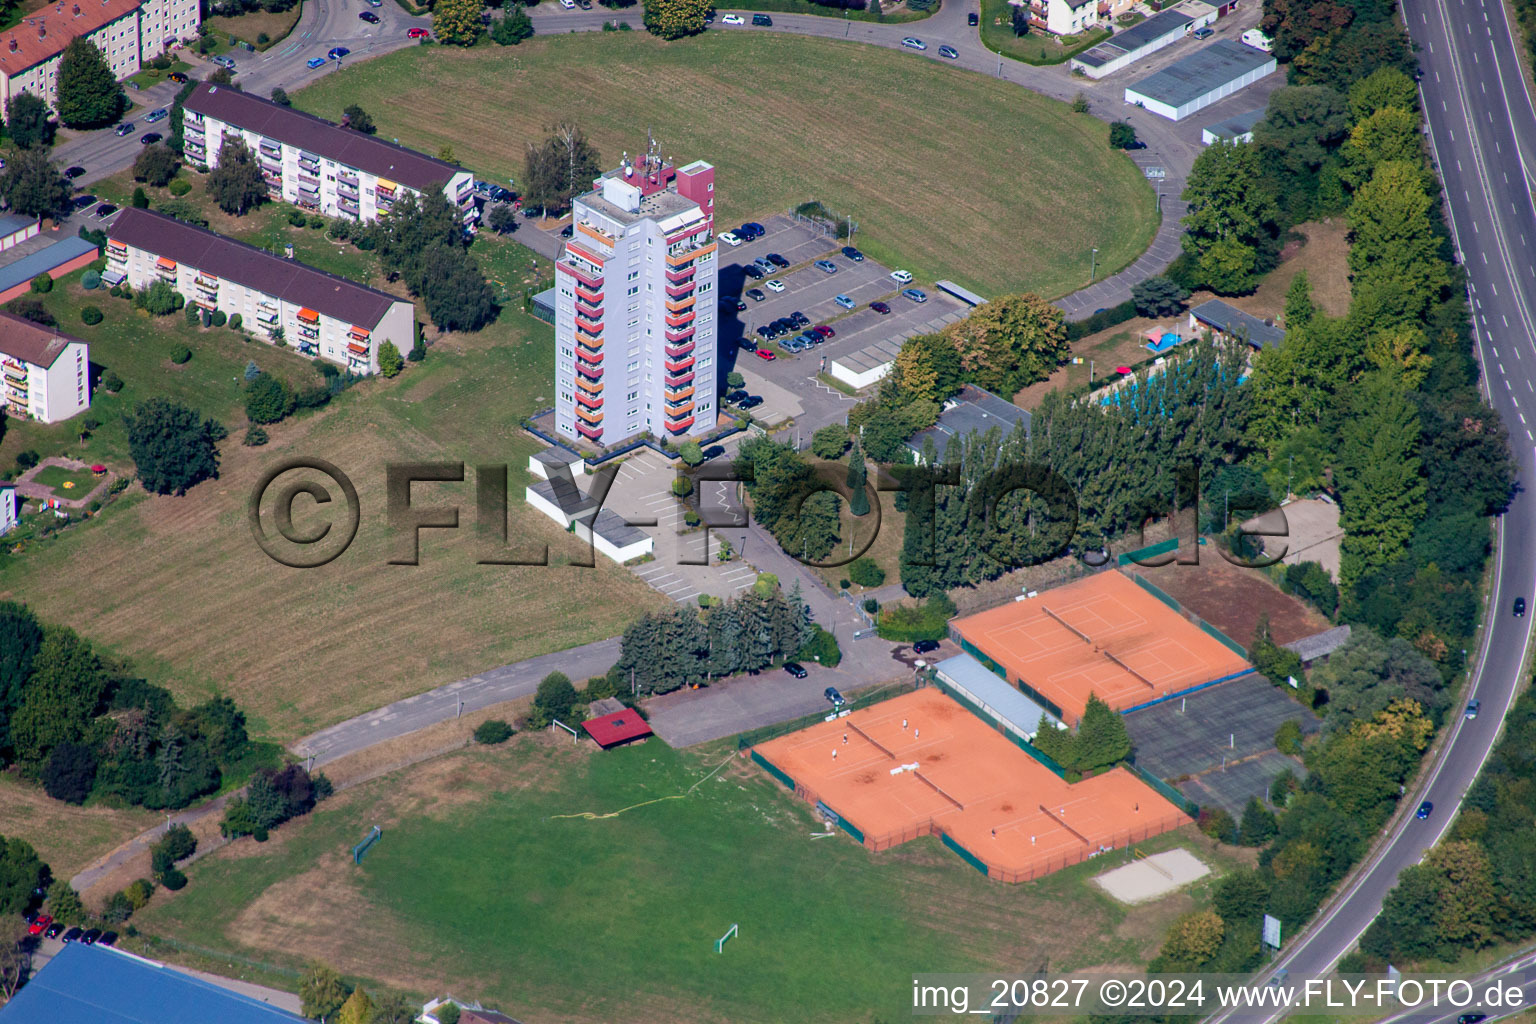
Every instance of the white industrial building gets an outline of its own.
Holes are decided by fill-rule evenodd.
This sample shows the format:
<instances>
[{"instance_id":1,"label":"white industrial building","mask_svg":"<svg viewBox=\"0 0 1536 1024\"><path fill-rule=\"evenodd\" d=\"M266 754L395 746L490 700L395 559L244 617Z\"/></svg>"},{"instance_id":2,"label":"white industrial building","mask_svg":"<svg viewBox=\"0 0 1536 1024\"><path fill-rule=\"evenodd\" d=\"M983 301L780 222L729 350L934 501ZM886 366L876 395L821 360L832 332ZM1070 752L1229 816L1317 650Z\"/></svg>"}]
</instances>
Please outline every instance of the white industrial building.
<instances>
[{"instance_id":1,"label":"white industrial building","mask_svg":"<svg viewBox=\"0 0 1536 1024\"><path fill-rule=\"evenodd\" d=\"M1227 40L1220 40L1125 89L1125 103L1136 105L1171 120L1178 121L1227 97L1276 71L1277 63L1275 56L1249 46Z\"/></svg>"},{"instance_id":2,"label":"white industrial building","mask_svg":"<svg viewBox=\"0 0 1536 1024\"><path fill-rule=\"evenodd\" d=\"M1265 110L1261 109L1236 115L1202 128L1202 141L1204 145L1245 143L1253 141L1255 126L1264 118Z\"/></svg>"}]
</instances>

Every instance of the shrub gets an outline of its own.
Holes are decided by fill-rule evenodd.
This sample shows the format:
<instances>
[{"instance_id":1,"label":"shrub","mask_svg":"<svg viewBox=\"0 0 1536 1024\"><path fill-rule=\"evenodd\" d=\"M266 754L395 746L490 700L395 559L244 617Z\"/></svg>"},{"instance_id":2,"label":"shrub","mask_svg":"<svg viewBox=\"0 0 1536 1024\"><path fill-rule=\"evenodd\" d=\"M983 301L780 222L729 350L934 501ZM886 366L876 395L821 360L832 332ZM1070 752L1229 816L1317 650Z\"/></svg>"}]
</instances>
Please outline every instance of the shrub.
<instances>
[{"instance_id":1,"label":"shrub","mask_svg":"<svg viewBox=\"0 0 1536 1024\"><path fill-rule=\"evenodd\" d=\"M56 321L52 314L43 304L41 300L27 296L14 299L5 305L6 310L12 314L45 326L56 326Z\"/></svg>"},{"instance_id":2,"label":"shrub","mask_svg":"<svg viewBox=\"0 0 1536 1024\"><path fill-rule=\"evenodd\" d=\"M51 291L53 287L53 279L48 273L44 272L39 274L31 280L30 290L35 293L47 293Z\"/></svg>"},{"instance_id":3,"label":"shrub","mask_svg":"<svg viewBox=\"0 0 1536 1024\"><path fill-rule=\"evenodd\" d=\"M270 36L264 32L258 33L255 43L258 46L266 46L270 41Z\"/></svg>"},{"instance_id":4,"label":"shrub","mask_svg":"<svg viewBox=\"0 0 1536 1024\"><path fill-rule=\"evenodd\" d=\"M40 462L40 457L36 451L28 449L19 453L16 457L16 463L23 469L30 469L36 466Z\"/></svg>"},{"instance_id":5,"label":"shrub","mask_svg":"<svg viewBox=\"0 0 1536 1024\"><path fill-rule=\"evenodd\" d=\"M862 603L864 611L872 615L878 611L879 607L879 602L874 598L870 597L865 599Z\"/></svg>"},{"instance_id":6,"label":"shrub","mask_svg":"<svg viewBox=\"0 0 1536 1024\"><path fill-rule=\"evenodd\" d=\"M224 326L228 319L226 314L221 310L215 310L211 315L211 325L214 327L220 327Z\"/></svg>"},{"instance_id":7,"label":"shrub","mask_svg":"<svg viewBox=\"0 0 1536 1024\"><path fill-rule=\"evenodd\" d=\"M307 223L308 227L313 230L323 229L326 225L325 219L319 215L313 215L308 218Z\"/></svg>"},{"instance_id":8,"label":"shrub","mask_svg":"<svg viewBox=\"0 0 1536 1024\"><path fill-rule=\"evenodd\" d=\"M269 830L264 826L257 826L251 833L253 839L258 843L263 843L269 840Z\"/></svg>"},{"instance_id":9,"label":"shrub","mask_svg":"<svg viewBox=\"0 0 1536 1024\"><path fill-rule=\"evenodd\" d=\"M1238 839L1238 827L1232 816L1222 808L1201 810L1198 823L1201 831L1220 842L1235 845Z\"/></svg>"},{"instance_id":10,"label":"shrub","mask_svg":"<svg viewBox=\"0 0 1536 1024\"><path fill-rule=\"evenodd\" d=\"M872 559L864 555L849 565L848 570L850 579L861 586L871 588L881 586L885 581L887 573Z\"/></svg>"},{"instance_id":11,"label":"shrub","mask_svg":"<svg viewBox=\"0 0 1536 1024\"><path fill-rule=\"evenodd\" d=\"M243 319L242 314L236 313L228 316L228 326L233 330L240 330L242 327Z\"/></svg>"},{"instance_id":12,"label":"shrub","mask_svg":"<svg viewBox=\"0 0 1536 1024\"><path fill-rule=\"evenodd\" d=\"M290 225L297 227L304 227L308 220L307 215L300 210L294 209L289 213L288 218Z\"/></svg>"},{"instance_id":13,"label":"shrub","mask_svg":"<svg viewBox=\"0 0 1536 1024\"><path fill-rule=\"evenodd\" d=\"M489 719L477 726L473 734L475 742L486 745L494 745L504 742L512 736L513 730L510 724L500 719Z\"/></svg>"},{"instance_id":14,"label":"shrub","mask_svg":"<svg viewBox=\"0 0 1536 1024\"><path fill-rule=\"evenodd\" d=\"M839 580L839 587L843 590L847 590L851 588L851 581L847 578L843 578Z\"/></svg>"},{"instance_id":15,"label":"shrub","mask_svg":"<svg viewBox=\"0 0 1536 1024\"><path fill-rule=\"evenodd\" d=\"M134 910L139 910L148 903L153 893L154 885L149 879L139 879L129 885L124 892Z\"/></svg>"},{"instance_id":16,"label":"shrub","mask_svg":"<svg viewBox=\"0 0 1536 1024\"><path fill-rule=\"evenodd\" d=\"M185 306L185 298L168 283L162 280L157 280L149 288L135 296L134 303L147 311L152 315L159 316L167 315Z\"/></svg>"},{"instance_id":17,"label":"shrub","mask_svg":"<svg viewBox=\"0 0 1536 1024\"><path fill-rule=\"evenodd\" d=\"M127 895L122 890L112 894L108 900L102 912L102 917L106 922L116 925L120 925L132 915L134 908Z\"/></svg>"},{"instance_id":18,"label":"shrub","mask_svg":"<svg viewBox=\"0 0 1536 1024\"><path fill-rule=\"evenodd\" d=\"M113 285L109 290L109 294L114 297L121 297L123 294L123 289L118 285Z\"/></svg>"},{"instance_id":19,"label":"shrub","mask_svg":"<svg viewBox=\"0 0 1536 1024\"><path fill-rule=\"evenodd\" d=\"M1292 719L1281 723L1275 734L1275 745L1280 753L1290 755L1300 755L1302 751L1302 743L1303 735L1298 721Z\"/></svg>"},{"instance_id":20,"label":"shrub","mask_svg":"<svg viewBox=\"0 0 1536 1024\"><path fill-rule=\"evenodd\" d=\"M673 494L679 497L685 497L692 493L693 489L693 483L692 479L686 476L679 476L673 480L671 487Z\"/></svg>"},{"instance_id":21,"label":"shrub","mask_svg":"<svg viewBox=\"0 0 1536 1024\"><path fill-rule=\"evenodd\" d=\"M172 196L179 197L184 196L190 192L192 188L192 184L185 179L179 178L171 181L168 187L168 189Z\"/></svg>"},{"instance_id":22,"label":"shrub","mask_svg":"<svg viewBox=\"0 0 1536 1024\"><path fill-rule=\"evenodd\" d=\"M267 432L261 426L253 426L247 429L243 442L244 446L252 447L261 446L267 444L269 440Z\"/></svg>"},{"instance_id":23,"label":"shrub","mask_svg":"<svg viewBox=\"0 0 1536 1024\"><path fill-rule=\"evenodd\" d=\"M124 385L122 380L115 372L109 371L102 376L100 383L101 387L110 393L116 393L120 391Z\"/></svg>"},{"instance_id":24,"label":"shrub","mask_svg":"<svg viewBox=\"0 0 1536 1024\"><path fill-rule=\"evenodd\" d=\"M192 357L192 353L188 347L184 345L179 345L172 349L170 356L171 361L175 364L180 365L187 363Z\"/></svg>"},{"instance_id":25,"label":"shrub","mask_svg":"<svg viewBox=\"0 0 1536 1024\"><path fill-rule=\"evenodd\" d=\"M701 515L692 509L686 509L684 513L685 524L690 527L696 527L700 525L702 521Z\"/></svg>"},{"instance_id":26,"label":"shrub","mask_svg":"<svg viewBox=\"0 0 1536 1024\"><path fill-rule=\"evenodd\" d=\"M841 661L841 652L834 635L818 624L813 626L812 637L796 652L796 661L814 661L824 666L834 667Z\"/></svg>"},{"instance_id":27,"label":"shrub","mask_svg":"<svg viewBox=\"0 0 1536 1024\"><path fill-rule=\"evenodd\" d=\"M318 802L328 798L334 794L334 785L325 774L316 772L310 778L314 799Z\"/></svg>"},{"instance_id":28,"label":"shrub","mask_svg":"<svg viewBox=\"0 0 1536 1024\"><path fill-rule=\"evenodd\" d=\"M919 640L942 640L947 633L947 620L955 613L955 606L942 592L929 597L920 605L885 606L881 611L877 624L878 635L884 639L896 642L910 643Z\"/></svg>"},{"instance_id":29,"label":"shrub","mask_svg":"<svg viewBox=\"0 0 1536 1024\"><path fill-rule=\"evenodd\" d=\"M100 308L93 305L84 307L81 311L81 319L87 325L95 325L101 323L104 318L104 314Z\"/></svg>"},{"instance_id":30,"label":"shrub","mask_svg":"<svg viewBox=\"0 0 1536 1024\"><path fill-rule=\"evenodd\" d=\"M82 275L81 282L82 289L90 290L94 290L100 287L101 283L101 275L96 269L89 269Z\"/></svg>"},{"instance_id":31,"label":"shrub","mask_svg":"<svg viewBox=\"0 0 1536 1024\"><path fill-rule=\"evenodd\" d=\"M195 305L189 305L184 307L184 318L189 326L198 326L201 319L200 308Z\"/></svg>"},{"instance_id":32,"label":"shrub","mask_svg":"<svg viewBox=\"0 0 1536 1024\"><path fill-rule=\"evenodd\" d=\"M253 423L264 425L278 422L290 414L296 406L296 400L292 391L286 383L268 374L261 374L246 385L245 410L248 417Z\"/></svg>"}]
</instances>

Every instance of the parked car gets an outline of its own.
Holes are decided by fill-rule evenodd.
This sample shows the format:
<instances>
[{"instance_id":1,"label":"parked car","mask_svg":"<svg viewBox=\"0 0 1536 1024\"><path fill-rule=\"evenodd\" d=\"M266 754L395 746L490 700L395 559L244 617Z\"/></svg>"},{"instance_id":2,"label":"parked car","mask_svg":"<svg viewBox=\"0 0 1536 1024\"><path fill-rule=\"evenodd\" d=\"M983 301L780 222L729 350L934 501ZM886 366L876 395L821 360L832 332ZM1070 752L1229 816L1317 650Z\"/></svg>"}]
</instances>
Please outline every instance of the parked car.
<instances>
[{"instance_id":1,"label":"parked car","mask_svg":"<svg viewBox=\"0 0 1536 1024\"><path fill-rule=\"evenodd\" d=\"M1480 711L1480 700L1474 699L1468 702L1465 712L1465 719L1472 720L1477 718Z\"/></svg>"},{"instance_id":2,"label":"parked car","mask_svg":"<svg viewBox=\"0 0 1536 1024\"><path fill-rule=\"evenodd\" d=\"M350 49L346 47L338 46L332 48L327 55L329 59L339 61L350 54Z\"/></svg>"},{"instance_id":3,"label":"parked car","mask_svg":"<svg viewBox=\"0 0 1536 1024\"><path fill-rule=\"evenodd\" d=\"M893 280L902 284L908 284L914 279L911 273L901 269L897 269L892 271L889 276Z\"/></svg>"},{"instance_id":4,"label":"parked car","mask_svg":"<svg viewBox=\"0 0 1536 1024\"><path fill-rule=\"evenodd\" d=\"M1203 26L1192 33L1193 38L1200 40L1204 40L1214 34L1214 30L1207 26Z\"/></svg>"},{"instance_id":5,"label":"parked car","mask_svg":"<svg viewBox=\"0 0 1536 1024\"><path fill-rule=\"evenodd\" d=\"M942 58L954 60L958 59L958 51L953 47L946 45L941 45L938 52Z\"/></svg>"},{"instance_id":6,"label":"parked car","mask_svg":"<svg viewBox=\"0 0 1536 1024\"><path fill-rule=\"evenodd\" d=\"M766 282L765 286L771 291L777 293L782 293L785 289L785 285L783 281L779 279L773 279Z\"/></svg>"},{"instance_id":7,"label":"parked car","mask_svg":"<svg viewBox=\"0 0 1536 1024\"><path fill-rule=\"evenodd\" d=\"M412 27L407 32L408 38L419 39L430 38L430 32L427 28L421 27Z\"/></svg>"},{"instance_id":8,"label":"parked car","mask_svg":"<svg viewBox=\"0 0 1536 1024\"><path fill-rule=\"evenodd\" d=\"M765 258L777 268L782 269L788 268L791 264L785 257L777 253L769 253Z\"/></svg>"},{"instance_id":9,"label":"parked car","mask_svg":"<svg viewBox=\"0 0 1536 1024\"><path fill-rule=\"evenodd\" d=\"M749 237L754 239L762 236L766 233L766 229L762 224L755 222L748 222L738 229L739 232L743 230L747 232Z\"/></svg>"},{"instance_id":10,"label":"parked car","mask_svg":"<svg viewBox=\"0 0 1536 1024\"><path fill-rule=\"evenodd\" d=\"M749 393L742 389L738 389L727 393L725 400L728 404L736 404L750 397Z\"/></svg>"},{"instance_id":11,"label":"parked car","mask_svg":"<svg viewBox=\"0 0 1536 1024\"><path fill-rule=\"evenodd\" d=\"M756 288L752 288L745 293L747 297L756 302L760 302L766 299L765 293L760 289Z\"/></svg>"},{"instance_id":12,"label":"parked car","mask_svg":"<svg viewBox=\"0 0 1536 1024\"><path fill-rule=\"evenodd\" d=\"M316 56L318 57L313 57L306 61L306 66L311 69L322 67L328 62L326 58Z\"/></svg>"},{"instance_id":13,"label":"parked car","mask_svg":"<svg viewBox=\"0 0 1536 1024\"><path fill-rule=\"evenodd\" d=\"M844 257L855 263L863 262L865 258L861 251L852 246L844 246L841 251Z\"/></svg>"},{"instance_id":14,"label":"parked car","mask_svg":"<svg viewBox=\"0 0 1536 1024\"><path fill-rule=\"evenodd\" d=\"M189 81L188 76L181 72L173 72L168 77L169 80L178 84L185 84Z\"/></svg>"},{"instance_id":15,"label":"parked car","mask_svg":"<svg viewBox=\"0 0 1536 1024\"><path fill-rule=\"evenodd\" d=\"M103 933L100 929L93 928L86 931L80 938L82 945L94 945Z\"/></svg>"},{"instance_id":16,"label":"parked car","mask_svg":"<svg viewBox=\"0 0 1536 1024\"><path fill-rule=\"evenodd\" d=\"M1524 617L1526 610L1526 601L1524 597L1518 597L1514 600L1513 607L1513 613L1515 617Z\"/></svg>"},{"instance_id":17,"label":"parked car","mask_svg":"<svg viewBox=\"0 0 1536 1024\"><path fill-rule=\"evenodd\" d=\"M42 935L54 921L53 917L45 914L35 916L31 921L28 928L28 934L33 936Z\"/></svg>"},{"instance_id":18,"label":"parked car","mask_svg":"<svg viewBox=\"0 0 1536 1024\"><path fill-rule=\"evenodd\" d=\"M924 303L928 300L926 294L917 288L907 288L902 290L901 294L910 300L917 303Z\"/></svg>"},{"instance_id":19,"label":"parked car","mask_svg":"<svg viewBox=\"0 0 1536 1024\"><path fill-rule=\"evenodd\" d=\"M66 944L77 940L84 934L84 930L77 926L68 929L61 937L61 941Z\"/></svg>"},{"instance_id":20,"label":"parked car","mask_svg":"<svg viewBox=\"0 0 1536 1024\"><path fill-rule=\"evenodd\" d=\"M845 703L845 699L835 687L829 686L824 691L824 696L835 708Z\"/></svg>"},{"instance_id":21,"label":"parked car","mask_svg":"<svg viewBox=\"0 0 1536 1024\"><path fill-rule=\"evenodd\" d=\"M774 273L779 269L776 264L765 257L760 257L753 261L753 264L768 273Z\"/></svg>"},{"instance_id":22,"label":"parked car","mask_svg":"<svg viewBox=\"0 0 1536 1024\"><path fill-rule=\"evenodd\" d=\"M136 129L136 124L131 121L126 121L121 123L114 128L114 133L119 137L123 137L133 133Z\"/></svg>"},{"instance_id":23,"label":"parked car","mask_svg":"<svg viewBox=\"0 0 1536 1024\"><path fill-rule=\"evenodd\" d=\"M927 49L926 44L918 38L909 36L902 39L901 46L915 50L922 51Z\"/></svg>"},{"instance_id":24,"label":"parked car","mask_svg":"<svg viewBox=\"0 0 1536 1024\"><path fill-rule=\"evenodd\" d=\"M359 19L372 24L378 24L381 20L378 15L370 11L363 11L358 14Z\"/></svg>"},{"instance_id":25,"label":"parked car","mask_svg":"<svg viewBox=\"0 0 1536 1024\"><path fill-rule=\"evenodd\" d=\"M747 304L738 296L732 296L722 300L721 305L725 310L738 312L743 311L747 309Z\"/></svg>"},{"instance_id":26,"label":"parked car","mask_svg":"<svg viewBox=\"0 0 1536 1024\"><path fill-rule=\"evenodd\" d=\"M766 276L764 272L754 264L747 264L742 267L742 271L744 275L755 280L760 280Z\"/></svg>"},{"instance_id":27,"label":"parked car","mask_svg":"<svg viewBox=\"0 0 1536 1024\"><path fill-rule=\"evenodd\" d=\"M890 313L890 306L886 303L882 301L874 301L869 304L869 308L881 315L885 315Z\"/></svg>"},{"instance_id":28,"label":"parked car","mask_svg":"<svg viewBox=\"0 0 1536 1024\"><path fill-rule=\"evenodd\" d=\"M739 347L747 351L754 351L757 347L756 343L747 338L743 338L738 341Z\"/></svg>"},{"instance_id":29,"label":"parked car","mask_svg":"<svg viewBox=\"0 0 1536 1024\"><path fill-rule=\"evenodd\" d=\"M818 325L812 329L817 336L825 340L834 337L836 333L834 329L827 325Z\"/></svg>"},{"instance_id":30,"label":"parked car","mask_svg":"<svg viewBox=\"0 0 1536 1024\"><path fill-rule=\"evenodd\" d=\"M739 246L744 241L733 232L727 231L718 236L719 240L733 247Z\"/></svg>"},{"instance_id":31,"label":"parked car","mask_svg":"<svg viewBox=\"0 0 1536 1024\"><path fill-rule=\"evenodd\" d=\"M809 318L802 311L795 311L786 318L791 325L798 327L804 327L809 326L810 322Z\"/></svg>"},{"instance_id":32,"label":"parked car","mask_svg":"<svg viewBox=\"0 0 1536 1024\"><path fill-rule=\"evenodd\" d=\"M106 946L114 946L119 938L118 933L109 930L104 932L98 941L98 944Z\"/></svg>"},{"instance_id":33,"label":"parked car","mask_svg":"<svg viewBox=\"0 0 1536 1024\"><path fill-rule=\"evenodd\" d=\"M703 449L702 454L706 462L719 457L725 455L726 450L723 446L715 445L707 448Z\"/></svg>"},{"instance_id":34,"label":"parked car","mask_svg":"<svg viewBox=\"0 0 1536 1024\"><path fill-rule=\"evenodd\" d=\"M745 19L739 15L731 14L727 14L721 18L722 24L736 26L745 25Z\"/></svg>"},{"instance_id":35,"label":"parked car","mask_svg":"<svg viewBox=\"0 0 1536 1024\"><path fill-rule=\"evenodd\" d=\"M835 274L838 269L834 263L826 259L815 260L814 266L819 269L829 274Z\"/></svg>"},{"instance_id":36,"label":"parked car","mask_svg":"<svg viewBox=\"0 0 1536 1024\"><path fill-rule=\"evenodd\" d=\"M804 667L795 662L787 662L782 666L785 672L798 679L805 678L808 674Z\"/></svg>"},{"instance_id":37,"label":"parked car","mask_svg":"<svg viewBox=\"0 0 1536 1024\"><path fill-rule=\"evenodd\" d=\"M227 56L221 55L210 57L211 62L228 69L232 71L236 69L236 64L234 60Z\"/></svg>"},{"instance_id":38,"label":"parked car","mask_svg":"<svg viewBox=\"0 0 1536 1024\"><path fill-rule=\"evenodd\" d=\"M559 232L559 236L564 239L569 239L573 237L573 225L568 224Z\"/></svg>"},{"instance_id":39,"label":"parked car","mask_svg":"<svg viewBox=\"0 0 1536 1024\"><path fill-rule=\"evenodd\" d=\"M103 203L94 210L94 216L98 218L105 218L111 216L117 212L119 208L115 205L110 203Z\"/></svg>"},{"instance_id":40,"label":"parked car","mask_svg":"<svg viewBox=\"0 0 1536 1024\"><path fill-rule=\"evenodd\" d=\"M760 396L749 396L738 403L738 408L745 410L750 410L763 404L764 399ZM758 354L769 360L776 358L771 351L762 350L758 350Z\"/></svg>"},{"instance_id":41,"label":"parked car","mask_svg":"<svg viewBox=\"0 0 1536 1024\"><path fill-rule=\"evenodd\" d=\"M1427 820L1433 810L1433 803L1426 800L1420 804L1416 812L1416 818L1419 820Z\"/></svg>"},{"instance_id":42,"label":"parked car","mask_svg":"<svg viewBox=\"0 0 1536 1024\"><path fill-rule=\"evenodd\" d=\"M582 10L592 10L592 5L591 0L577 0L577 6Z\"/></svg>"},{"instance_id":43,"label":"parked car","mask_svg":"<svg viewBox=\"0 0 1536 1024\"><path fill-rule=\"evenodd\" d=\"M776 360L776 354L769 350L760 348L755 351L758 357L766 361L772 361ZM741 408L751 408L744 402Z\"/></svg>"},{"instance_id":44,"label":"parked car","mask_svg":"<svg viewBox=\"0 0 1536 1024\"><path fill-rule=\"evenodd\" d=\"M72 180L86 173L86 169L81 166L75 165L67 168L63 172L65 177Z\"/></svg>"},{"instance_id":45,"label":"parked car","mask_svg":"<svg viewBox=\"0 0 1536 1024\"><path fill-rule=\"evenodd\" d=\"M45 933L45 937L50 938L57 938L65 929L63 922L54 921L47 929Z\"/></svg>"},{"instance_id":46,"label":"parked car","mask_svg":"<svg viewBox=\"0 0 1536 1024\"><path fill-rule=\"evenodd\" d=\"M978 13L973 11L968 13L967 18L967 22L969 26L977 26L979 23L979 17Z\"/></svg>"},{"instance_id":47,"label":"parked car","mask_svg":"<svg viewBox=\"0 0 1536 1024\"><path fill-rule=\"evenodd\" d=\"M140 138L141 145L152 145L161 141L163 136L158 133L152 132L143 134Z\"/></svg>"},{"instance_id":48,"label":"parked car","mask_svg":"<svg viewBox=\"0 0 1536 1024\"><path fill-rule=\"evenodd\" d=\"M752 18L752 26L771 27L773 24L771 17L766 14L754 14Z\"/></svg>"},{"instance_id":49,"label":"parked car","mask_svg":"<svg viewBox=\"0 0 1536 1024\"><path fill-rule=\"evenodd\" d=\"M918 654L927 654L938 650L940 646L939 642L934 640L921 640L914 643L913 648L914 652Z\"/></svg>"},{"instance_id":50,"label":"parked car","mask_svg":"<svg viewBox=\"0 0 1536 1024\"><path fill-rule=\"evenodd\" d=\"M834 297L834 302L841 307L848 310L853 310L856 306L855 300L846 295L840 294Z\"/></svg>"},{"instance_id":51,"label":"parked car","mask_svg":"<svg viewBox=\"0 0 1536 1024\"><path fill-rule=\"evenodd\" d=\"M821 337L811 332L807 331L797 336L796 341L801 343L807 348L815 346L821 342Z\"/></svg>"}]
</instances>

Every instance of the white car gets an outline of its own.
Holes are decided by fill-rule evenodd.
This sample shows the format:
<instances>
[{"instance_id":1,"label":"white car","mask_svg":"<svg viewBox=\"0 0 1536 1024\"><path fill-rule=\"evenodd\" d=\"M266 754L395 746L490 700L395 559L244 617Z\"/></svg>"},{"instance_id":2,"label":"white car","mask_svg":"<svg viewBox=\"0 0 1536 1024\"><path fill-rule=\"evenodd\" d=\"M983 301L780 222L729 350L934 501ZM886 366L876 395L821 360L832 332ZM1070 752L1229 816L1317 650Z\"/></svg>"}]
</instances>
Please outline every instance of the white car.
<instances>
[{"instance_id":1,"label":"white car","mask_svg":"<svg viewBox=\"0 0 1536 1024\"><path fill-rule=\"evenodd\" d=\"M561 6L566 9L573 9L576 7L575 0L560 0Z\"/></svg>"},{"instance_id":2,"label":"white car","mask_svg":"<svg viewBox=\"0 0 1536 1024\"><path fill-rule=\"evenodd\" d=\"M765 286L768 290L779 294L785 290L785 285L783 281L779 279L774 279L766 282Z\"/></svg>"},{"instance_id":3,"label":"white car","mask_svg":"<svg viewBox=\"0 0 1536 1024\"><path fill-rule=\"evenodd\" d=\"M721 18L722 24L736 26L745 24L745 20L742 16L733 14L727 14Z\"/></svg>"},{"instance_id":4,"label":"white car","mask_svg":"<svg viewBox=\"0 0 1536 1024\"><path fill-rule=\"evenodd\" d=\"M732 232L726 232L718 236L719 240L733 247L741 245L743 240Z\"/></svg>"},{"instance_id":5,"label":"white car","mask_svg":"<svg viewBox=\"0 0 1536 1024\"><path fill-rule=\"evenodd\" d=\"M890 277L895 281L902 284L909 284L913 279L913 275L909 272L899 269L891 272Z\"/></svg>"}]
</instances>

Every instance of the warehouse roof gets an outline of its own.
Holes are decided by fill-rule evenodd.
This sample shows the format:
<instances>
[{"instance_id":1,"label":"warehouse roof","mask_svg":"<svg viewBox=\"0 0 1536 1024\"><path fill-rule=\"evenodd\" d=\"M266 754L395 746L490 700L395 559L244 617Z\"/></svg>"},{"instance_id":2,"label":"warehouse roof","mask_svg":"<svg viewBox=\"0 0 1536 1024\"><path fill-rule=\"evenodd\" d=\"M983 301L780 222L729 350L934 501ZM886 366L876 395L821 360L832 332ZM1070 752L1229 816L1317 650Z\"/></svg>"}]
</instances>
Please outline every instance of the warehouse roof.
<instances>
[{"instance_id":1,"label":"warehouse roof","mask_svg":"<svg viewBox=\"0 0 1536 1024\"><path fill-rule=\"evenodd\" d=\"M85 343L81 339L60 332L54 327L47 327L7 312L0 312L0 354L9 355L30 364L44 368L49 368L70 343Z\"/></svg>"},{"instance_id":2,"label":"warehouse roof","mask_svg":"<svg viewBox=\"0 0 1536 1024\"><path fill-rule=\"evenodd\" d=\"M1250 135L1265 113L1265 109L1258 109L1230 117L1208 126L1203 130L1222 140L1229 142Z\"/></svg>"},{"instance_id":3,"label":"warehouse roof","mask_svg":"<svg viewBox=\"0 0 1536 1024\"><path fill-rule=\"evenodd\" d=\"M1237 308L1219 299L1212 299L1190 310L1191 316L1197 321L1210 327L1219 333L1243 339L1254 348L1274 347L1280 344L1285 334L1283 329Z\"/></svg>"},{"instance_id":4,"label":"warehouse roof","mask_svg":"<svg viewBox=\"0 0 1536 1024\"><path fill-rule=\"evenodd\" d=\"M0 266L0 292L7 291L19 285L27 283L42 273L49 272L77 258L97 249L95 244L76 236L63 238L30 252L13 262Z\"/></svg>"},{"instance_id":5,"label":"warehouse roof","mask_svg":"<svg viewBox=\"0 0 1536 1024\"><path fill-rule=\"evenodd\" d=\"M119 242L190 266L221 279L225 279L355 325L373 329L394 303L407 301L357 283L153 211L131 208L123 210L109 231L109 242Z\"/></svg>"},{"instance_id":6,"label":"warehouse roof","mask_svg":"<svg viewBox=\"0 0 1536 1024\"><path fill-rule=\"evenodd\" d=\"M215 985L165 965L108 947L69 943L32 977L0 1011L0 1024L155 1024L296 1024L305 1020L275 1007Z\"/></svg>"},{"instance_id":7,"label":"warehouse roof","mask_svg":"<svg viewBox=\"0 0 1536 1024\"><path fill-rule=\"evenodd\" d=\"M1194 19L1179 11L1171 9L1155 15L1126 30L1116 32L1110 39L1091 48L1074 59L1078 63L1093 67L1099 67L1119 59L1175 32L1182 33Z\"/></svg>"},{"instance_id":8,"label":"warehouse roof","mask_svg":"<svg viewBox=\"0 0 1536 1024\"><path fill-rule=\"evenodd\" d=\"M926 437L933 436L938 453L942 457L951 438L965 436L972 433L983 433L997 426L1005 437L1011 433L1017 423L1023 422L1026 431L1030 428L1031 416L1029 412L982 388L966 384L946 406L935 425L917 433L908 442L909 447L920 454Z\"/></svg>"},{"instance_id":9,"label":"warehouse roof","mask_svg":"<svg viewBox=\"0 0 1536 1024\"><path fill-rule=\"evenodd\" d=\"M284 107L236 89L200 83L184 103L186 109L250 131L423 192L444 186L461 168L405 147L341 126L290 107Z\"/></svg>"},{"instance_id":10,"label":"warehouse roof","mask_svg":"<svg viewBox=\"0 0 1536 1024\"><path fill-rule=\"evenodd\" d=\"M1135 83L1126 91L1178 108L1276 60L1273 55L1243 44L1223 39L1189 55L1174 64Z\"/></svg>"}]
</instances>

